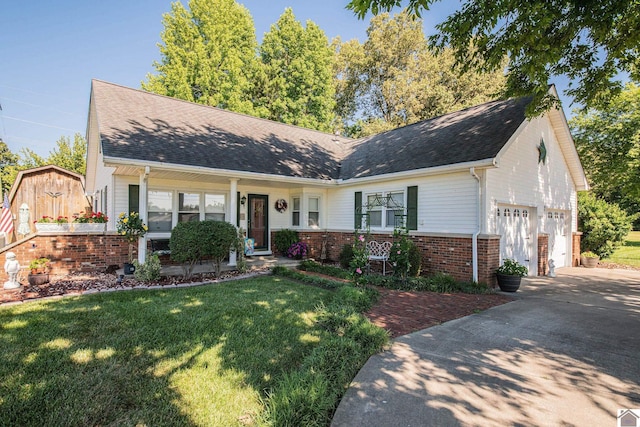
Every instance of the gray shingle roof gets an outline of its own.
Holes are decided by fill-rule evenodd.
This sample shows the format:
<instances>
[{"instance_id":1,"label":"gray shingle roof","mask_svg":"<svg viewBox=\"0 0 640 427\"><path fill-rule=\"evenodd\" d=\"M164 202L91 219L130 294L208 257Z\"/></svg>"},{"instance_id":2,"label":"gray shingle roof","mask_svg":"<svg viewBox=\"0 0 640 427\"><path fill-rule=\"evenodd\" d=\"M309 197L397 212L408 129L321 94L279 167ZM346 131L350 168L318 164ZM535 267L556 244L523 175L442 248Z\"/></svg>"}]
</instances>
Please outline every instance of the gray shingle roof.
<instances>
[{"instance_id":1,"label":"gray shingle roof","mask_svg":"<svg viewBox=\"0 0 640 427\"><path fill-rule=\"evenodd\" d=\"M350 139L196 104L100 81L94 80L92 84L92 96L96 107L103 152L105 156L146 161L317 179L358 178L494 158L525 119L525 108L531 99L523 99L491 102L355 141Z\"/></svg>"},{"instance_id":2,"label":"gray shingle roof","mask_svg":"<svg viewBox=\"0 0 640 427\"><path fill-rule=\"evenodd\" d=\"M183 165L319 179L337 178L339 171L338 164L350 139L201 105L95 80L92 83L92 95L96 106L100 136L104 156Z\"/></svg>"},{"instance_id":3,"label":"gray shingle roof","mask_svg":"<svg viewBox=\"0 0 640 427\"><path fill-rule=\"evenodd\" d=\"M343 160L342 171L342 179L364 177L490 159L494 158L525 119L525 109L532 98L522 98L516 100L496 101L487 103L361 139L353 146L350 154Z\"/></svg>"}]
</instances>

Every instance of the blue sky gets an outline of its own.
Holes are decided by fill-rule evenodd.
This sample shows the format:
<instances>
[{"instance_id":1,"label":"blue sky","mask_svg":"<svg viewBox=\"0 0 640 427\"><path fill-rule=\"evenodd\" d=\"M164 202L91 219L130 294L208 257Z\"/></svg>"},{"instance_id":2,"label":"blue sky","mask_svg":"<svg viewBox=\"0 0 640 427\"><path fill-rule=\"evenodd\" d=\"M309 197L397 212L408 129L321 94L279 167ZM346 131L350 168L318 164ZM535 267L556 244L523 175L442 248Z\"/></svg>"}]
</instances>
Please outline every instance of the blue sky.
<instances>
[{"instance_id":1,"label":"blue sky","mask_svg":"<svg viewBox=\"0 0 640 427\"><path fill-rule=\"evenodd\" d=\"M47 156L61 136L72 137L75 132L85 135L91 79L95 78L135 88L139 88L147 73L154 72L153 62L160 59L158 45L162 28L162 14L170 10L171 0L119 0L103 1L71 0L51 1L37 0L28 2L4 1L0 14L0 136L14 154L26 147L43 156ZM317 23L330 39L339 35L344 40L356 38L364 42L369 19L359 20L345 6L349 0L325 0L320 2L307 0L240 0L252 13L259 41L287 7L292 7L296 18L304 22L309 19ZM437 2L433 10L423 14L426 34L432 34L434 25L461 4L458 0Z\"/></svg>"}]
</instances>

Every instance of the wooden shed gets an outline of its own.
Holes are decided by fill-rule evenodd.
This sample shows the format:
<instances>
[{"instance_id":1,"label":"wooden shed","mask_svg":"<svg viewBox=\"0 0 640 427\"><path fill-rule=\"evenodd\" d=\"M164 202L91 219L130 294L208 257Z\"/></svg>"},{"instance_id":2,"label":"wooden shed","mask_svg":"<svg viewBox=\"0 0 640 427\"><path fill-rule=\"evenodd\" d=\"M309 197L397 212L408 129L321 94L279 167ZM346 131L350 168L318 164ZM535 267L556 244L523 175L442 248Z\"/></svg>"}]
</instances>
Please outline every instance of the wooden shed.
<instances>
[{"instance_id":1,"label":"wooden shed","mask_svg":"<svg viewBox=\"0 0 640 427\"><path fill-rule=\"evenodd\" d=\"M71 222L74 214L80 214L91 210L91 204L85 194L85 181L83 176L79 174L54 165L49 165L21 171L19 172L9 194L9 199L14 220L14 230L13 234L7 243L11 242L26 235L20 228L20 208L25 203L29 210L29 217L28 221L30 233L36 232L33 222L45 216L53 217L64 216Z\"/></svg>"}]
</instances>

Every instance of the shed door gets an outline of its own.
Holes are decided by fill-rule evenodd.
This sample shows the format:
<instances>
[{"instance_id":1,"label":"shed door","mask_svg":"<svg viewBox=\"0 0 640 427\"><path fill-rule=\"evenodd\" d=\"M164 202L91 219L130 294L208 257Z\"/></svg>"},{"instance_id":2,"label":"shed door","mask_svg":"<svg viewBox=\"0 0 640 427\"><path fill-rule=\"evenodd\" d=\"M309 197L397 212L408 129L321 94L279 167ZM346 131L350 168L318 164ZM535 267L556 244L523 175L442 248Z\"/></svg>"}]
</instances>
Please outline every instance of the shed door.
<instances>
[{"instance_id":1,"label":"shed door","mask_svg":"<svg viewBox=\"0 0 640 427\"><path fill-rule=\"evenodd\" d=\"M552 210L548 210L546 213L545 230L549 237L549 258L554 260L555 267L562 267L567 266L568 228L567 223L569 216L566 211Z\"/></svg>"},{"instance_id":2,"label":"shed door","mask_svg":"<svg viewBox=\"0 0 640 427\"><path fill-rule=\"evenodd\" d=\"M529 214L529 208L512 205L499 205L497 212L497 229L498 233L501 237L500 243L501 257L501 261L507 258L513 259L526 266L531 270L530 264L532 243Z\"/></svg>"}]
</instances>

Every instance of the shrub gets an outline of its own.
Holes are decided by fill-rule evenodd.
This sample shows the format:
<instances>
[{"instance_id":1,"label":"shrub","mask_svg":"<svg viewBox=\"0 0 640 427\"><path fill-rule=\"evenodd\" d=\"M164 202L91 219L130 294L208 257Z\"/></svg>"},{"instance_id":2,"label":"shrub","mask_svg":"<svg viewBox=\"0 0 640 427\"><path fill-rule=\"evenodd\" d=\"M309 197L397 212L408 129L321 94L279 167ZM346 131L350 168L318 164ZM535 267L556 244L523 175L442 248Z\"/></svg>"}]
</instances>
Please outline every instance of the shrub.
<instances>
[{"instance_id":1,"label":"shrub","mask_svg":"<svg viewBox=\"0 0 640 427\"><path fill-rule=\"evenodd\" d=\"M172 230L169 245L171 252L170 258L174 261L183 264L184 279L189 279L192 274L194 265L203 258L205 250L205 239L201 235L200 222L181 222Z\"/></svg>"},{"instance_id":2,"label":"shrub","mask_svg":"<svg viewBox=\"0 0 640 427\"><path fill-rule=\"evenodd\" d=\"M581 252L591 251L603 258L610 256L614 250L623 244L625 238L631 229L634 220L637 216L629 216L618 206L597 198L595 195L585 192L580 192L578 198L579 229L584 233L581 240Z\"/></svg>"},{"instance_id":3,"label":"shrub","mask_svg":"<svg viewBox=\"0 0 640 427\"><path fill-rule=\"evenodd\" d=\"M353 246L350 244L345 244L342 248L339 254L339 262L340 266L344 269L349 269L351 261L352 261L354 253L353 252Z\"/></svg>"},{"instance_id":4,"label":"shrub","mask_svg":"<svg viewBox=\"0 0 640 427\"><path fill-rule=\"evenodd\" d=\"M149 282L158 280L161 276L161 268L162 268L159 257L155 253L147 256L145 263L139 264L135 259L133 263L135 267L134 275L135 279L141 281L145 282Z\"/></svg>"},{"instance_id":5,"label":"shrub","mask_svg":"<svg viewBox=\"0 0 640 427\"><path fill-rule=\"evenodd\" d=\"M294 244L299 241L298 232L294 230L288 229L281 229L283 230L276 231L274 237L274 244L277 251L283 255L287 255L287 250Z\"/></svg>"},{"instance_id":6,"label":"shrub","mask_svg":"<svg viewBox=\"0 0 640 427\"><path fill-rule=\"evenodd\" d=\"M204 243L203 255L211 258L215 268L216 275L220 274L222 261L228 256L231 250L237 250L239 246L239 240L236 227L231 223L220 221L203 221L198 224L201 231L201 237Z\"/></svg>"}]
</instances>

